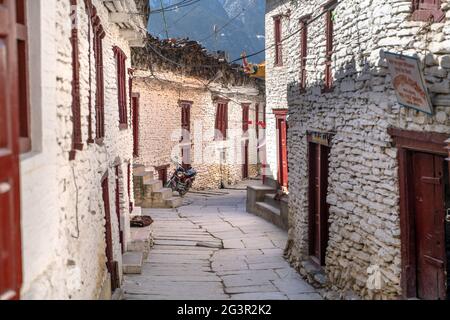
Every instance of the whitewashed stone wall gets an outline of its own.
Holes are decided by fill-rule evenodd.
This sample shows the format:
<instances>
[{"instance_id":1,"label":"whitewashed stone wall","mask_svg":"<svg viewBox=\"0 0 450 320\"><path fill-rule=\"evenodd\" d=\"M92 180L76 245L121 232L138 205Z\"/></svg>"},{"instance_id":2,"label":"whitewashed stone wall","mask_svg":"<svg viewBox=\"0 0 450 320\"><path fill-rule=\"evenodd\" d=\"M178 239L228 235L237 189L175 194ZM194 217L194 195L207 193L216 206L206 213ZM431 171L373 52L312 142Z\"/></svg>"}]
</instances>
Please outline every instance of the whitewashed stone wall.
<instances>
[{"instance_id":1,"label":"whitewashed stone wall","mask_svg":"<svg viewBox=\"0 0 450 320\"><path fill-rule=\"evenodd\" d=\"M304 274L308 273L301 262L308 259L308 204L307 189L308 183L306 131L335 132L330 157L329 184L327 202L330 206L330 238L327 250L325 271L331 287L343 293L352 291L364 298L391 299L401 295L400 279L401 275L399 200L396 151L387 132L388 127L419 131L430 131L450 134L450 64L450 9L447 1L442 6L447 18L444 23L434 23L424 30L426 23L411 21L410 1L392 0L341 0L335 10L333 67L334 89L332 93L322 94L325 65L325 18L321 17L310 25L308 37L307 90L305 94L299 94L300 46L299 36L292 37L284 43L284 64L289 70L272 68L273 50L268 51L267 63L268 67L267 100L269 109L278 103L279 97L286 97L289 108L289 134L288 138L290 173L290 226L287 253L291 261ZM422 62L427 83L435 108L434 116L430 116L402 107L397 103L382 50L408 54L417 54ZM271 15L291 8L291 16L283 20L284 33L290 34L299 29L299 18L309 13L314 17L321 13L324 1L297 1L297 6L288 1L267 0L267 45L273 44L273 24ZM367 268L373 265L380 266L384 283L381 290L372 291L367 288ZM275 79L286 79L283 86L274 86Z\"/></svg>"},{"instance_id":2,"label":"whitewashed stone wall","mask_svg":"<svg viewBox=\"0 0 450 320\"><path fill-rule=\"evenodd\" d=\"M267 1L266 10L266 29L266 59L266 137L267 141L266 156L266 175L277 180L278 172L277 137L276 121L273 109L288 109L288 99L287 90L289 78L289 66L288 45L283 42L283 63L280 65L275 65L274 30L274 26L273 17L280 15L285 15L289 12L291 5L290 1ZM291 20L286 17L282 17L282 38L288 37Z\"/></svg>"},{"instance_id":3,"label":"whitewashed stone wall","mask_svg":"<svg viewBox=\"0 0 450 320\"><path fill-rule=\"evenodd\" d=\"M250 163L254 163L249 172L251 176L257 176L257 144L255 130L255 105L262 102L264 98L260 96L258 88L249 87L225 88L213 83L205 87L205 81L168 72L150 72L141 70L136 72L133 91L140 94L139 131L139 146L140 154L137 161L151 170L156 167L170 164L169 176L176 165L171 161L174 156L181 160L180 146L181 130L181 109L179 105L180 100L193 102L191 112L191 139L193 144L191 150L192 165L198 172L198 177L194 185L194 189L215 189L220 188L222 182L226 184L234 184L242 179L242 164L236 163L235 159L241 159L242 153L235 135L242 133L242 103L250 103L250 118L252 122L249 146L249 157ZM228 112L229 139L225 142L226 156L222 166L220 160L220 152L217 146L225 144L221 142L214 142L214 135L216 111L216 105L213 99L217 96L229 99Z\"/></svg>"},{"instance_id":4,"label":"whitewashed stone wall","mask_svg":"<svg viewBox=\"0 0 450 320\"><path fill-rule=\"evenodd\" d=\"M118 123L119 119L116 77L116 64L112 47L117 44L130 58L130 50L128 43L120 37L118 27L108 21L109 15L102 1L93 0L106 33L103 43L105 90L105 139L103 145L87 144L88 132L89 59L88 38L88 22L83 0L78 2L78 19L80 58L82 127L84 150L77 152L75 161L69 161L72 138L71 102L72 65L70 1L42 0L29 1L30 30L30 78L33 151L22 156L21 162L22 204L22 219L24 282L21 295L25 299L94 299L103 296L107 277L105 250L105 216L101 188L101 178L107 171L109 179L111 221L113 226L114 259L118 261L121 269L121 251L119 241L118 222L115 205L115 164L120 166L122 222L125 232L125 241L129 241L129 229L127 185L127 165L132 159L132 137L131 122L128 130L119 131ZM93 51L91 46L92 96L93 131L95 136L95 63ZM126 67L131 67L129 58Z\"/></svg>"}]
</instances>

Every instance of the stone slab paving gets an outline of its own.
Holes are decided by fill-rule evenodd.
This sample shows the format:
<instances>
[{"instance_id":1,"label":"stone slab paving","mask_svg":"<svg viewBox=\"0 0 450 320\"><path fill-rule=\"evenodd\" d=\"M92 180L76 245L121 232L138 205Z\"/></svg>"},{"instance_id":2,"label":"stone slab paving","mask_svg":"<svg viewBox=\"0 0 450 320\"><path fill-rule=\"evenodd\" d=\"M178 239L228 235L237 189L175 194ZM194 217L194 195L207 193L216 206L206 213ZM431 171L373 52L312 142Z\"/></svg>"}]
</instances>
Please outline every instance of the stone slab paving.
<instances>
[{"instance_id":1,"label":"stone slab paving","mask_svg":"<svg viewBox=\"0 0 450 320\"><path fill-rule=\"evenodd\" d=\"M246 194L244 190L228 190L219 194L190 194L188 198L190 205L175 209L144 209L143 213L151 216L155 222L152 227L155 240L155 245L144 263L142 275L124 275L124 285L125 299L132 300L265 300L318 300L322 298L313 287L306 283L294 269L282 258L287 239L286 232L260 218L245 212L245 198Z\"/></svg>"}]
</instances>

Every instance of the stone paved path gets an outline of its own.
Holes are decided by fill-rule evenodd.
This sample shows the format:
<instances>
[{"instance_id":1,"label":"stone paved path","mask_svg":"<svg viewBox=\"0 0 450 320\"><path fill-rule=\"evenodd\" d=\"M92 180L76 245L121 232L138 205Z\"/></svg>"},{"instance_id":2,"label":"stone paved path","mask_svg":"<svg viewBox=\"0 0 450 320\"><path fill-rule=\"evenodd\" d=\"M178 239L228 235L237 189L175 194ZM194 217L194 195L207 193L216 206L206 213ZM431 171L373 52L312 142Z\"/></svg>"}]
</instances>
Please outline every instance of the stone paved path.
<instances>
[{"instance_id":1,"label":"stone paved path","mask_svg":"<svg viewBox=\"0 0 450 320\"><path fill-rule=\"evenodd\" d=\"M227 190L228 194L205 195L199 194L189 194L190 205L173 210L151 209L142 213L150 215L156 221L153 225L155 245L143 267L142 275L126 275L124 282L125 299L176 300L192 300L201 299L206 300L229 299L239 300L320 299L320 295L298 275L283 258L283 252L287 239L286 232L260 218L245 212L245 191Z\"/></svg>"}]
</instances>

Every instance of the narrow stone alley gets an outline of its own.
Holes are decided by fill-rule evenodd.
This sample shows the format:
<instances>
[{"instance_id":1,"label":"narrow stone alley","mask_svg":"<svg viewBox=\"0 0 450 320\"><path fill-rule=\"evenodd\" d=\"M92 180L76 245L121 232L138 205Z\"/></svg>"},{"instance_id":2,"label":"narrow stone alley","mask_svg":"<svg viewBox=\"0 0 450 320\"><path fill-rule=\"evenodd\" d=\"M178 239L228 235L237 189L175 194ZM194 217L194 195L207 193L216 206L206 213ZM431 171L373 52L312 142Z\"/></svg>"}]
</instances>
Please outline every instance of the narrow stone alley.
<instances>
[{"instance_id":1,"label":"narrow stone alley","mask_svg":"<svg viewBox=\"0 0 450 320\"><path fill-rule=\"evenodd\" d=\"M145 300L195 300L199 299L210 300L222 299L243 300L289 300L322 299L316 290L304 281L300 276L283 258L283 253L287 239L286 232L258 217L246 212L245 205L245 190L227 190L218 192L210 192L190 194L186 200L189 204L177 209L155 209L143 210L143 215L150 215L153 219L154 246L144 264L141 275L125 275L124 284L125 299L130 300L140 299Z\"/></svg>"}]
</instances>

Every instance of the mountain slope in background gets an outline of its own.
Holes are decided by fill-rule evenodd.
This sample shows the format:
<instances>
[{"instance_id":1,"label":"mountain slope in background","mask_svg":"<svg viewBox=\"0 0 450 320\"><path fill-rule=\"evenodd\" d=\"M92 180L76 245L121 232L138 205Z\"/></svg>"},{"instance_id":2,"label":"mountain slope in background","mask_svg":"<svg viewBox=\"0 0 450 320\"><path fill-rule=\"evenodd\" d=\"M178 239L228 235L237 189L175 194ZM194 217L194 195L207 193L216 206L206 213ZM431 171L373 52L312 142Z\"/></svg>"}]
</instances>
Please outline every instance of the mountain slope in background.
<instances>
[{"instance_id":1,"label":"mountain slope in background","mask_svg":"<svg viewBox=\"0 0 450 320\"><path fill-rule=\"evenodd\" d=\"M264 49L265 44L264 33L265 0L202 0L189 6L166 12L167 30L170 38L187 38L198 41L210 51L222 50L227 52L231 60L238 59L243 51L249 54ZM166 38L166 29L162 13L156 13L150 15L149 26L149 31L152 35L162 38ZM161 0L150 0L151 10L157 10L161 8ZM166 7L180 2L182 0L162 0L162 5ZM250 59L254 62L260 62L264 60L264 52Z\"/></svg>"}]
</instances>

